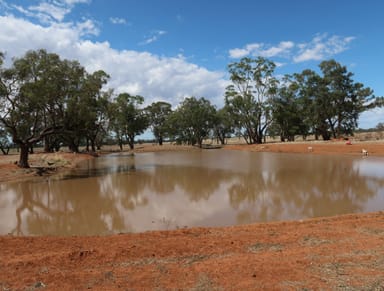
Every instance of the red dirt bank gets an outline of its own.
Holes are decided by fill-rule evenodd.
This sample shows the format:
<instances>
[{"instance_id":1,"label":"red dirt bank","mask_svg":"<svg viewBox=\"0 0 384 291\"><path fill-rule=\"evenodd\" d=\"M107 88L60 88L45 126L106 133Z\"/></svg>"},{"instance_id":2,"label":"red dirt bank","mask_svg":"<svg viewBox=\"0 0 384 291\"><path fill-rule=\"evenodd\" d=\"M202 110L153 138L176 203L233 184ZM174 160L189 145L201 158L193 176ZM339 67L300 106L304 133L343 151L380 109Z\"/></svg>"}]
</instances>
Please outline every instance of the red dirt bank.
<instances>
[{"instance_id":1,"label":"red dirt bank","mask_svg":"<svg viewBox=\"0 0 384 291\"><path fill-rule=\"evenodd\" d=\"M384 212L377 213L348 215L291 222L282 222L220 228L196 228L167 231L116 235L101 237L28 237L0 236L0 290L35 290L43 287L47 290L82 290L86 289L105 290L247 290L263 289L292 290L302 289L384 290ZM312 146L313 154L328 153L361 154L361 147L367 149L371 155L384 155L384 144L368 143L349 146L344 143L292 143L290 144L271 144L259 146L227 146L227 148L257 151L298 152L309 154L307 146ZM0 179L3 168L0 162ZM157 146L148 150L158 150Z\"/></svg>"}]
</instances>

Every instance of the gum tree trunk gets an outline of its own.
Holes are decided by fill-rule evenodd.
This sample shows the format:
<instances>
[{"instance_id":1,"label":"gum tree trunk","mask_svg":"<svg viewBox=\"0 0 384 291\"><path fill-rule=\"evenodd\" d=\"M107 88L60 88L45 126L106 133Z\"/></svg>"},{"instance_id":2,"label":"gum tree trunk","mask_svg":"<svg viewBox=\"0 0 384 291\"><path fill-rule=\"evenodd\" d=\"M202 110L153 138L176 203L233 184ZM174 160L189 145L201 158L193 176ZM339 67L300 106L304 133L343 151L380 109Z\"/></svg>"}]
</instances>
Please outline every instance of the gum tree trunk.
<instances>
[{"instance_id":1,"label":"gum tree trunk","mask_svg":"<svg viewBox=\"0 0 384 291\"><path fill-rule=\"evenodd\" d=\"M18 166L22 168L28 168L30 167L28 162L28 158L30 146L28 143L22 143L24 144L20 144L20 154L19 159Z\"/></svg>"}]
</instances>

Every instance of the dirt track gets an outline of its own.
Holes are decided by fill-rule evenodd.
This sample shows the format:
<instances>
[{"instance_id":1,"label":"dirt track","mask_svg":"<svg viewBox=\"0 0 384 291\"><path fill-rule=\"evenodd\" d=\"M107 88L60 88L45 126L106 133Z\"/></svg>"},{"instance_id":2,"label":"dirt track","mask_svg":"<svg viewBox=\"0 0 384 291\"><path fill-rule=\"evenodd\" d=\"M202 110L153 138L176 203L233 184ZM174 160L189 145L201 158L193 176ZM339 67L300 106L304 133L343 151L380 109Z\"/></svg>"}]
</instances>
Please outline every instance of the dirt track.
<instances>
[{"instance_id":1,"label":"dirt track","mask_svg":"<svg viewBox=\"0 0 384 291\"><path fill-rule=\"evenodd\" d=\"M44 287L44 290L83 290L87 289L102 290L250 290L302 290L306 289L341 290L384 290L384 212L350 215L293 222L282 222L221 228L194 228L171 231L125 234L101 237L22 237L0 236L0 290L36 290ZM379 156L384 155L384 145L380 143L360 143L348 145L342 142L336 143L310 143L272 144L251 146L239 145L229 145L227 149L259 151L294 152L305 154L346 154L361 155L361 148L367 149L370 155ZM9 163L0 163L0 174L14 166ZM171 150L164 147L149 147L137 150ZM71 165L75 164L77 160L71 160Z\"/></svg>"}]
</instances>

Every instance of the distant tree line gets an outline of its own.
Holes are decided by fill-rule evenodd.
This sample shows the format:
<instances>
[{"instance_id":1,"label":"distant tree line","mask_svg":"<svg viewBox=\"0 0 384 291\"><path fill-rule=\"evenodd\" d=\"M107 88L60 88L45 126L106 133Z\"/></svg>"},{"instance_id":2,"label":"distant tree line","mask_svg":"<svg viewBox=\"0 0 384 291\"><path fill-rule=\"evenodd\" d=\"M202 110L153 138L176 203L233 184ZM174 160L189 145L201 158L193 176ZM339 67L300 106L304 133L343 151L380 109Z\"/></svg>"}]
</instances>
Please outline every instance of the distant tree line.
<instances>
[{"instance_id":1,"label":"distant tree line","mask_svg":"<svg viewBox=\"0 0 384 291\"><path fill-rule=\"evenodd\" d=\"M374 97L372 90L353 80L353 74L335 60L322 61L319 66L321 74L308 70L279 78L274 75L275 65L272 61L261 57L255 58L244 58L228 65L231 83L226 89L224 106L218 110L207 98L187 97L174 110L168 102L159 101L145 107L144 97L127 93L116 94L111 90L104 89L110 77L107 73L101 70L91 73L87 72L77 61L64 60L58 55L42 50L28 51L23 57L14 59L10 68L3 68L4 55L0 53L0 150L7 155L12 142L20 149L19 167L29 167L28 156L35 144L43 144L45 152L52 152L66 145L72 152L78 152L81 145L85 146L87 151L94 152L108 140L112 140L122 149L126 143L133 150L136 137L148 129L152 131L157 143L161 145L165 139L179 143L202 146L204 138L216 138L221 144L225 144L227 138L235 135L242 136L248 144L264 142L266 135L279 136L282 141L293 141L297 135L305 137L312 134L325 140L351 134L357 128L359 115L366 110L383 105L383 98Z\"/></svg>"}]
</instances>

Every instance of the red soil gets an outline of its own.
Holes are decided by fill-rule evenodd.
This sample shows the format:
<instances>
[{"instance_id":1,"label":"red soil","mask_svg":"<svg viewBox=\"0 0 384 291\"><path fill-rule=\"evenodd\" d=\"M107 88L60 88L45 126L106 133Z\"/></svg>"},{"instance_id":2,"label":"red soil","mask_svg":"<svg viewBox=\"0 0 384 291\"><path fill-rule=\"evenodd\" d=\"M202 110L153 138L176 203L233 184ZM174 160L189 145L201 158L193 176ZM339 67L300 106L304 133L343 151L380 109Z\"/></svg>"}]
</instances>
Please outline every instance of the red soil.
<instances>
[{"instance_id":1,"label":"red soil","mask_svg":"<svg viewBox=\"0 0 384 291\"><path fill-rule=\"evenodd\" d=\"M384 290L384 212L366 214L350 215L290 222L265 223L222 228L197 228L106 236L84 237L28 237L0 236L0 290L35 290L43 287L47 290L113 290L117 289L130 290L294 290L302 289ZM380 143L364 143L347 145L343 142L333 143L298 143L255 145L228 145L227 149L259 151L293 152L309 154L348 154L361 155L361 148L367 149L370 155L384 155L384 145ZM18 170L13 164L0 162L0 182L7 176L7 181L20 178ZM69 159L72 166L82 156L64 156ZM159 147L150 147L146 150L159 150ZM10 169L17 172L5 174Z\"/></svg>"}]
</instances>

